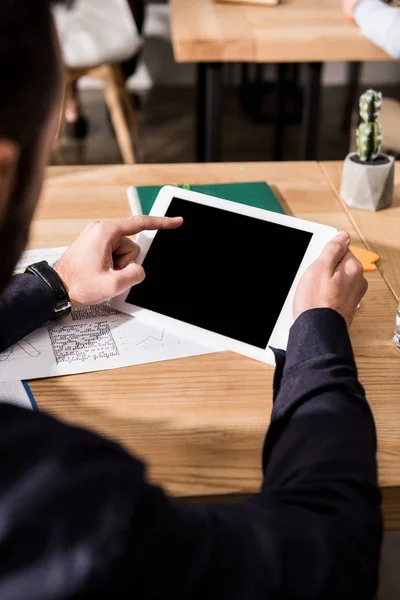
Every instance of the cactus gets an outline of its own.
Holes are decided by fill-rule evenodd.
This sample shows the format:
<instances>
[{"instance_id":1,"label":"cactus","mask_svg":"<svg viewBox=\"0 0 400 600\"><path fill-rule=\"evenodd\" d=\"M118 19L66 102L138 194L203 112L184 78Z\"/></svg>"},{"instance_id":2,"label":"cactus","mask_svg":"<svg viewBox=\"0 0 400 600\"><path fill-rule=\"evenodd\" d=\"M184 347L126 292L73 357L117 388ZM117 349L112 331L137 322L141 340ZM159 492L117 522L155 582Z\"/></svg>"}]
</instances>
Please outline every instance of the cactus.
<instances>
[{"instance_id":1,"label":"cactus","mask_svg":"<svg viewBox=\"0 0 400 600\"><path fill-rule=\"evenodd\" d=\"M360 161L365 162L376 159L380 153L382 140L382 129L380 125L377 121L382 104L382 93L370 89L361 95L359 105L361 121L362 121L357 130L357 153Z\"/></svg>"}]
</instances>

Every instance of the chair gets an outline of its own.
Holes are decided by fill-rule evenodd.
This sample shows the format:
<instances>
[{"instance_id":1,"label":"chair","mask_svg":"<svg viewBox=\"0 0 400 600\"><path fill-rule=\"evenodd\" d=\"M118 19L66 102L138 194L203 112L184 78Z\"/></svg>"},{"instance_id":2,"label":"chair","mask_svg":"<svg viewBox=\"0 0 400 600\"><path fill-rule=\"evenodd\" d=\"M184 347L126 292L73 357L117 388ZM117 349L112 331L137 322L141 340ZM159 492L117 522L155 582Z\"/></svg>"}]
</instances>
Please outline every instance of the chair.
<instances>
[{"instance_id":1,"label":"chair","mask_svg":"<svg viewBox=\"0 0 400 600\"><path fill-rule=\"evenodd\" d=\"M103 81L105 99L122 157L125 163L130 164L137 162L129 125L131 125L137 142L141 132L140 120L132 103L126 87L120 64L136 55L141 48L142 42L129 7L127 0L77 0L71 9L61 5L54 7L53 11L66 70L66 85L62 110L64 122L65 103L69 87L82 77L87 76Z\"/></svg>"}]
</instances>

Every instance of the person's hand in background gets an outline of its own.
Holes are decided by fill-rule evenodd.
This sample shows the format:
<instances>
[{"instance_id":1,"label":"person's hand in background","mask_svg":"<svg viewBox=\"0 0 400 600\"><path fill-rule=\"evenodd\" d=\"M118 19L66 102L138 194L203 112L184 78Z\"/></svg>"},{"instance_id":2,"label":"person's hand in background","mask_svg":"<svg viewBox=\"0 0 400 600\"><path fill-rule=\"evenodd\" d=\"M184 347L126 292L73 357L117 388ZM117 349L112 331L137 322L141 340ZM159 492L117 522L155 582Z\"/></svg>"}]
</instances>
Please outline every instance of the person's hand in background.
<instances>
[{"instance_id":1,"label":"person's hand in background","mask_svg":"<svg viewBox=\"0 0 400 600\"><path fill-rule=\"evenodd\" d=\"M85 228L82 233L56 264L54 268L65 285L73 305L91 305L100 303L122 293L134 285L138 284L144 280L145 274L143 267L135 262L140 253L140 246L127 237L146 230L174 229L180 226L183 221L180 217L173 218L161 217L137 216L119 220L91 223Z\"/></svg>"},{"instance_id":2,"label":"person's hand in background","mask_svg":"<svg viewBox=\"0 0 400 600\"><path fill-rule=\"evenodd\" d=\"M351 20L353 19L353 12L354 8L356 5L360 0L343 0L343 12L346 18L347 18Z\"/></svg>"},{"instance_id":3,"label":"person's hand in background","mask_svg":"<svg viewBox=\"0 0 400 600\"><path fill-rule=\"evenodd\" d=\"M349 327L352 321L360 301L367 291L368 284L363 275L363 268L361 264L349 250L350 237L347 232L339 232L326 246L317 260L310 266L301 279L295 294L293 311L295 319L302 313L308 310L316 308L330 308L342 315Z\"/></svg>"}]
</instances>

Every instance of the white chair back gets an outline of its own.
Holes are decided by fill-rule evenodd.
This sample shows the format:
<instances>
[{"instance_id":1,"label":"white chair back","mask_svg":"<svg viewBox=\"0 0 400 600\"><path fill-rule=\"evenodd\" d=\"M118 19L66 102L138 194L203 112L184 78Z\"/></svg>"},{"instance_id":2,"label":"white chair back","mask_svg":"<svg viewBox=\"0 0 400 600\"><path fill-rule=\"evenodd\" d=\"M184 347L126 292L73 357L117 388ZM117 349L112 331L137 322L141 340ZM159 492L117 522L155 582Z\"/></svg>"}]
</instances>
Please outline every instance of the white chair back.
<instances>
[{"instance_id":1,"label":"white chair back","mask_svg":"<svg viewBox=\"0 0 400 600\"><path fill-rule=\"evenodd\" d=\"M118 63L130 58L138 52L142 42L128 4L126 0L76 0L70 9L62 5L55 6L53 10L56 26L59 35L64 61L67 67L76 69L85 68L92 68L103 64Z\"/></svg>"}]
</instances>

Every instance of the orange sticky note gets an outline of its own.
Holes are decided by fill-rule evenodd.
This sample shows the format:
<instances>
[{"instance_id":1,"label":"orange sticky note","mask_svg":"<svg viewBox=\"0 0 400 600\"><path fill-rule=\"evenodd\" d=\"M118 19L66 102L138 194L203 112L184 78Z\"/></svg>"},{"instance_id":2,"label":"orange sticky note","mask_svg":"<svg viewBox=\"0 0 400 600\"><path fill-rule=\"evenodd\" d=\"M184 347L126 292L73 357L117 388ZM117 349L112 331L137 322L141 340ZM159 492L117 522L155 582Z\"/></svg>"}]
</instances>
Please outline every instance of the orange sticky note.
<instances>
[{"instance_id":1,"label":"orange sticky note","mask_svg":"<svg viewBox=\"0 0 400 600\"><path fill-rule=\"evenodd\" d=\"M350 250L356 257L362 263L364 272L371 272L376 270L376 266L375 263L379 260L380 256L377 254L359 247L350 246Z\"/></svg>"}]
</instances>

